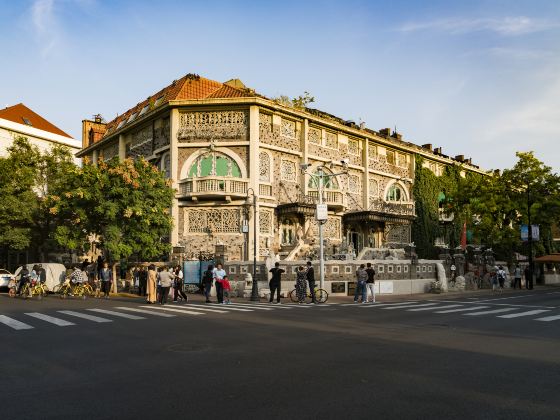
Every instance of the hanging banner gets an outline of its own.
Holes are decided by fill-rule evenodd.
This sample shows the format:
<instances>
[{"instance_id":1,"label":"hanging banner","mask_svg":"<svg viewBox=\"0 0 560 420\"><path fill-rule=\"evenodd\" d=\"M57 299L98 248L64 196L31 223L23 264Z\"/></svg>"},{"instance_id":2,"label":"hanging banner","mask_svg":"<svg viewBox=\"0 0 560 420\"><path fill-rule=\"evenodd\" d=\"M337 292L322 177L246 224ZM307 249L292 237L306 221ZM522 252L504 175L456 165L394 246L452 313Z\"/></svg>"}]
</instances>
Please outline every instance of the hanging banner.
<instances>
[{"instance_id":1,"label":"hanging banner","mask_svg":"<svg viewBox=\"0 0 560 420\"><path fill-rule=\"evenodd\" d=\"M533 225L531 226L532 234L532 241L539 241L540 237L540 232L539 225ZM521 240L524 241L528 241L529 237L528 232L528 225L521 225L520 230L521 236Z\"/></svg>"}]
</instances>

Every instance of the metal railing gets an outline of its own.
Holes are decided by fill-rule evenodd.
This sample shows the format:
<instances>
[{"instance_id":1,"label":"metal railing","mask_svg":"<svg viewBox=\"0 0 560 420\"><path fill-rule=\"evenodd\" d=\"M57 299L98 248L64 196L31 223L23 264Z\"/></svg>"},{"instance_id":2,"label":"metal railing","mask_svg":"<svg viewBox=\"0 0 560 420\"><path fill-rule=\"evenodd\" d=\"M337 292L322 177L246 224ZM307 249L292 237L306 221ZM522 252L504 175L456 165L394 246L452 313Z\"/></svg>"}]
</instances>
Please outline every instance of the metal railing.
<instances>
[{"instance_id":1,"label":"metal railing","mask_svg":"<svg viewBox=\"0 0 560 420\"><path fill-rule=\"evenodd\" d=\"M179 191L182 196L197 194L195 195L214 194L225 194L246 195L248 187L248 180L217 177L205 177L201 178L191 178L179 181Z\"/></svg>"}]
</instances>

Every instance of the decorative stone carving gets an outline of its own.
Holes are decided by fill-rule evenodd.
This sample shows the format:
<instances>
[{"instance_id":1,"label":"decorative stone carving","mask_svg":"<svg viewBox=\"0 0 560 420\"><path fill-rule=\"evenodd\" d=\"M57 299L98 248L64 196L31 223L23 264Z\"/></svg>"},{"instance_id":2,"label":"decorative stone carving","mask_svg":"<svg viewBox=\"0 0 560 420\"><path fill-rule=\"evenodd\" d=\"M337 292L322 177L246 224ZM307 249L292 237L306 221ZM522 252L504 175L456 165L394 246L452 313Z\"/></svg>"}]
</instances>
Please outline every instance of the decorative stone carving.
<instances>
[{"instance_id":1,"label":"decorative stone carving","mask_svg":"<svg viewBox=\"0 0 560 420\"><path fill-rule=\"evenodd\" d=\"M369 158L373 159L377 157L377 147L374 143L370 142L368 144L368 158Z\"/></svg>"},{"instance_id":2,"label":"decorative stone carving","mask_svg":"<svg viewBox=\"0 0 560 420\"><path fill-rule=\"evenodd\" d=\"M354 139L348 139L348 152L351 154L355 155L359 155L359 144L358 140Z\"/></svg>"},{"instance_id":3,"label":"decorative stone carving","mask_svg":"<svg viewBox=\"0 0 560 420\"><path fill-rule=\"evenodd\" d=\"M273 216L271 211L261 209L259 212L259 232L262 234L268 235L272 234L272 220Z\"/></svg>"},{"instance_id":4,"label":"decorative stone carving","mask_svg":"<svg viewBox=\"0 0 560 420\"><path fill-rule=\"evenodd\" d=\"M308 147L309 154L314 156L327 158L331 160L340 160L340 158L344 153L338 150L326 148L315 144L309 144Z\"/></svg>"},{"instance_id":5,"label":"decorative stone carving","mask_svg":"<svg viewBox=\"0 0 560 420\"><path fill-rule=\"evenodd\" d=\"M282 159L281 161L280 174L280 179L284 181L295 182L296 182L297 178L296 163L292 161Z\"/></svg>"},{"instance_id":6,"label":"decorative stone carving","mask_svg":"<svg viewBox=\"0 0 560 420\"><path fill-rule=\"evenodd\" d=\"M386 242L390 243L403 244L410 244L410 238L411 234L410 230L411 226L409 225L398 225L386 223L385 230L385 234Z\"/></svg>"},{"instance_id":7,"label":"decorative stone carving","mask_svg":"<svg viewBox=\"0 0 560 420\"><path fill-rule=\"evenodd\" d=\"M240 233L240 225L241 213L240 209L236 208L217 209L213 208L194 208L192 209L185 209L187 215L186 220L188 227L184 230L189 233Z\"/></svg>"},{"instance_id":8,"label":"decorative stone carving","mask_svg":"<svg viewBox=\"0 0 560 420\"><path fill-rule=\"evenodd\" d=\"M361 192L361 181L359 176L350 174L349 176L348 174L348 192L352 194L360 194Z\"/></svg>"},{"instance_id":9,"label":"decorative stone carving","mask_svg":"<svg viewBox=\"0 0 560 420\"><path fill-rule=\"evenodd\" d=\"M323 226L323 234L324 238L336 241L340 241L342 239L341 228L341 218L333 216L329 216L327 221ZM319 231L318 222L314 218L310 220L311 225L310 229L307 233L307 237L316 238L318 239Z\"/></svg>"},{"instance_id":10,"label":"decorative stone carving","mask_svg":"<svg viewBox=\"0 0 560 420\"><path fill-rule=\"evenodd\" d=\"M338 149L338 136L334 133L330 132L326 132L326 141L325 145L330 148L334 149Z\"/></svg>"},{"instance_id":11,"label":"decorative stone carving","mask_svg":"<svg viewBox=\"0 0 560 420\"><path fill-rule=\"evenodd\" d=\"M101 153L103 160L107 161L111 159L116 156L118 157L119 155L119 146L118 142L110 145L104 148Z\"/></svg>"},{"instance_id":12,"label":"decorative stone carving","mask_svg":"<svg viewBox=\"0 0 560 420\"><path fill-rule=\"evenodd\" d=\"M164 118L160 120L159 125L157 121L156 123L154 131L154 150L164 147L170 144L170 122L169 118Z\"/></svg>"},{"instance_id":13,"label":"decorative stone carving","mask_svg":"<svg viewBox=\"0 0 560 420\"><path fill-rule=\"evenodd\" d=\"M393 174L406 178L410 177L410 172L408 168L404 168L388 163L386 156L382 155L376 155L374 158L370 157L368 167L373 170Z\"/></svg>"},{"instance_id":14,"label":"decorative stone carving","mask_svg":"<svg viewBox=\"0 0 560 420\"><path fill-rule=\"evenodd\" d=\"M377 211L381 213L408 216L415 216L415 207L413 203L407 203L387 202L381 199L377 198L370 197L370 203L369 210L373 211Z\"/></svg>"},{"instance_id":15,"label":"decorative stone carving","mask_svg":"<svg viewBox=\"0 0 560 420\"><path fill-rule=\"evenodd\" d=\"M296 136L296 123L293 121L285 119L281 119L281 135L290 138L295 138Z\"/></svg>"},{"instance_id":16,"label":"decorative stone carving","mask_svg":"<svg viewBox=\"0 0 560 420\"><path fill-rule=\"evenodd\" d=\"M369 186L369 197L377 198L379 195L379 185L377 180L375 179L370 178L369 180L368 178Z\"/></svg>"},{"instance_id":17,"label":"decorative stone carving","mask_svg":"<svg viewBox=\"0 0 560 420\"><path fill-rule=\"evenodd\" d=\"M270 156L267 152L261 151L259 154L259 180L262 182L270 182L271 178Z\"/></svg>"},{"instance_id":18,"label":"decorative stone carving","mask_svg":"<svg viewBox=\"0 0 560 420\"><path fill-rule=\"evenodd\" d=\"M203 140L219 139L222 140L245 140L248 136L248 115L246 111L220 111L218 112L184 112L180 114L179 127L177 136L180 141Z\"/></svg>"},{"instance_id":19,"label":"decorative stone carving","mask_svg":"<svg viewBox=\"0 0 560 420\"><path fill-rule=\"evenodd\" d=\"M272 115L260 113L259 116L259 138L262 143L270 144L275 146L293 150L300 150L299 137L299 132L297 129L296 123L290 120L282 120L282 126L272 124Z\"/></svg>"},{"instance_id":20,"label":"decorative stone carving","mask_svg":"<svg viewBox=\"0 0 560 420\"><path fill-rule=\"evenodd\" d=\"M319 144L319 146L322 142L322 132L319 128L309 127L308 134L308 140L310 143Z\"/></svg>"}]
</instances>

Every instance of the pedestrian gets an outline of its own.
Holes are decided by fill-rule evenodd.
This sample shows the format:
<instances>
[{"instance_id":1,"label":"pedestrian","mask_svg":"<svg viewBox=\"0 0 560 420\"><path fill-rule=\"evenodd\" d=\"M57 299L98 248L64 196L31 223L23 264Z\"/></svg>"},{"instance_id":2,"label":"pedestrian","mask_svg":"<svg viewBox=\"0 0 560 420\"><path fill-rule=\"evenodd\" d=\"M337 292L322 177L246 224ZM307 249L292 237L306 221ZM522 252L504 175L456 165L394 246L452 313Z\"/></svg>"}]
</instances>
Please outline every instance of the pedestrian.
<instances>
[{"instance_id":1,"label":"pedestrian","mask_svg":"<svg viewBox=\"0 0 560 420\"><path fill-rule=\"evenodd\" d=\"M100 277L100 273L103 267L104 259L102 255L99 255L97 258L97 264L96 262L97 268L97 273L99 279Z\"/></svg>"},{"instance_id":2,"label":"pedestrian","mask_svg":"<svg viewBox=\"0 0 560 420\"><path fill-rule=\"evenodd\" d=\"M38 264L38 268L39 272L38 271L39 276L39 280L41 284L45 284L46 282L46 271L42 264Z\"/></svg>"},{"instance_id":3,"label":"pedestrian","mask_svg":"<svg viewBox=\"0 0 560 420\"><path fill-rule=\"evenodd\" d=\"M268 302L273 303L275 291L277 296L277 303L280 304L281 281L281 275L286 271L280 268L280 263L276 262L274 267L268 271L273 274L269 282L270 294L270 298Z\"/></svg>"},{"instance_id":4,"label":"pedestrian","mask_svg":"<svg viewBox=\"0 0 560 420\"><path fill-rule=\"evenodd\" d=\"M208 265L207 270L203 273L202 282L204 294L206 299L206 303L211 303L210 299L210 295L213 281L213 272L214 268L213 265Z\"/></svg>"},{"instance_id":5,"label":"pedestrian","mask_svg":"<svg viewBox=\"0 0 560 420\"><path fill-rule=\"evenodd\" d=\"M497 290L498 286L497 271L492 271L490 274L490 276L492 287L493 292Z\"/></svg>"},{"instance_id":6,"label":"pedestrian","mask_svg":"<svg viewBox=\"0 0 560 420\"><path fill-rule=\"evenodd\" d=\"M222 279L226 276L226 272L223 268L222 264L218 263L216 268L213 271L213 277L215 281L216 292L218 303L223 303L223 294ZM256 281L256 279L253 280Z\"/></svg>"},{"instance_id":7,"label":"pedestrian","mask_svg":"<svg viewBox=\"0 0 560 420\"><path fill-rule=\"evenodd\" d=\"M365 269L365 265L361 264L356 272L356 288L354 298L354 302L357 303L358 301L358 297L361 293L361 303L367 303L367 295L366 282L368 278L368 274Z\"/></svg>"},{"instance_id":8,"label":"pedestrian","mask_svg":"<svg viewBox=\"0 0 560 420\"><path fill-rule=\"evenodd\" d=\"M309 288L312 301L311 303L316 304L315 284L314 269L310 260L307 263L306 277L309 284Z\"/></svg>"},{"instance_id":9,"label":"pedestrian","mask_svg":"<svg viewBox=\"0 0 560 420\"><path fill-rule=\"evenodd\" d=\"M303 266L299 266L296 275L296 295L299 303L301 304L305 302L307 283L306 285L307 277L307 272Z\"/></svg>"},{"instance_id":10,"label":"pedestrian","mask_svg":"<svg viewBox=\"0 0 560 420\"><path fill-rule=\"evenodd\" d=\"M367 272L366 291L366 302L369 300L367 294L368 289L372 296L372 298L371 302L374 303L376 302L375 287L375 276L376 272L373 268L371 263L367 263L366 274Z\"/></svg>"},{"instance_id":11,"label":"pedestrian","mask_svg":"<svg viewBox=\"0 0 560 420\"><path fill-rule=\"evenodd\" d=\"M140 267L139 276L139 282L138 295L141 296L146 296L147 294L147 287L148 273L146 269L146 267Z\"/></svg>"},{"instance_id":12,"label":"pedestrian","mask_svg":"<svg viewBox=\"0 0 560 420\"><path fill-rule=\"evenodd\" d=\"M496 274L498 280L500 293L502 290L503 292L504 286L504 285L507 275L502 266L500 265Z\"/></svg>"},{"instance_id":13,"label":"pedestrian","mask_svg":"<svg viewBox=\"0 0 560 420\"><path fill-rule=\"evenodd\" d=\"M155 264L151 264L148 268L147 279L147 304L156 304L156 290L157 276Z\"/></svg>"},{"instance_id":14,"label":"pedestrian","mask_svg":"<svg viewBox=\"0 0 560 420\"><path fill-rule=\"evenodd\" d=\"M160 293L160 299L159 303L164 306L167 301L167 297L169 293L170 288L173 283L175 276L171 271L164 268L160 272L159 274L161 290Z\"/></svg>"},{"instance_id":15,"label":"pedestrian","mask_svg":"<svg viewBox=\"0 0 560 420\"><path fill-rule=\"evenodd\" d=\"M529 265L527 265L524 271L525 283L525 287L527 290L532 289L532 274Z\"/></svg>"},{"instance_id":16,"label":"pedestrian","mask_svg":"<svg viewBox=\"0 0 560 420\"><path fill-rule=\"evenodd\" d=\"M173 288L174 288L173 302L177 302L178 297L180 297L182 301L186 302L188 301L188 297L187 296L183 290L183 280L184 276L182 271L179 265L176 267L174 272L175 276Z\"/></svg>"},{"instance_id":17,"label":"pedestrian","mask_svg":"<svg viewBox=\"0 0 560 420\"><path fill-rule=\"evenodd\" d=\"M21 290L26 283L29 282L30 277L30 273L27 267L24 264L21 269L19 275L19 280L16 292L16 294L20 294Z\"/></svg>"},{"instance_id":18,"label":"pedestrian","mask_svg":"<svg viewBox=\"0 0 560 420\"><path fill-rule=\"evenodd\" d=\"M82 263L81 267L81 271L86 271L89 264L89 260L87 259L85 259Z\"/></svg>"},{"instance_id":19,"label":"pedestrian","mask_svg":"<svg viewBox=\"0 0 560 420\"><path fill-rule=\"evenodd\" d=\"M516 264L514 271L514 279L513 288L516 289L518 284L519 288L520 290L521 288L521 279L522 275L521 274L521 270L519 266L519 264Z\"/></svg>"},{"instance_id":20,"label":"pedestrian","mask_svg":"<svg viewBox=\"0 0 560 420\"><path fill-rule=\"evenodd\" d=\"M135 287L138 291L139 290L140 284L140 270L138 266L135 266L133 269L132 273L133 283L134 289Z\"/></svg>"},{"instance_id":21,"label":"pedestrian","mask_svg":"<svg viewBox=\"0 0 560 420\"><path fill-rule=\"evenodd\" d=\"M109 295L111 287L112 279L112 270L108 267L108 263L107 262L103 262L103 266L101 270L100 271L99 276L101 283L101 289L105 299L109 299Z\"/></svg>"},{"instance_id":22,"label":"pedestrian","mask_svg":"<svg viewBox=\"0 0 560 420\"><path fill-rule=\"evenodd\" d=\"M227 275L222 279L223 295L223 304L229 304L231 303L230 298L231 286L229 281Z\"/></svg>"}]
</instances>

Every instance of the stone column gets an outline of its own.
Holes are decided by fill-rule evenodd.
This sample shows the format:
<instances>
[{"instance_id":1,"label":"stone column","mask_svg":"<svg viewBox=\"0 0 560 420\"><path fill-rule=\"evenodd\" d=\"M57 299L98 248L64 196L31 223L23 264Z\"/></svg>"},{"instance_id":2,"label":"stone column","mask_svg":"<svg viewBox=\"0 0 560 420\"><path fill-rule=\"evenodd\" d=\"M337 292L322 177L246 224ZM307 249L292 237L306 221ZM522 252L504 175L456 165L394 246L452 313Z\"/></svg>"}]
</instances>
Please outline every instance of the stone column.
<instances>
[{"instance_id":1,"label":"stone column","mask_svg":"<svg viewBox=\"0 0 560 420\"><path fill-rule=\"evenodd\" d=\"M254 225L256 222L257 228L257 240L252 246L256 247L257 258L259 254L259 248L260 236L258 231L259 199L259 142L259 106L254 105L250 106L249 119L249 175L249 187L252 188L257 198L257 207L256 211L257 217L257 222L251 219L249 225L249 233L250 243L253 242L252 238L254 238ZM252 259L253 253L251 246L249 247L249 258ZM250 217L254 217L253 213Z\"/></svg>"},{"instance_id":2,"label":"stone column","mask_svg":"<svg viewBox=\"0 0 560 420\"><path fill-rule=\"evenodd\" d=\"M119 155L118 153L119 158L121 161L125 159L126 157L126 144L125 137L123 134L119 134Z\"/></svg>"},{"instance_id":3,"label":"stone column","mask_svg":"<svg viewBox=\"0 0 560 420\"><path fill-rule=\"evenodd\" d=\"M95 165L97 165L99 156L99 149L94 149L92 155L92 163Z\"/></svg>"},{"instance_id":4,"label":"stone column","mask_svg":"<svg viewBox=\"0 0 560 420\"><path fill-rule=\"evenodd\" d=\"M171 166L170 171L172 183L172 188L178 191L179 187L178 183L179 173L178 163L179 153L177 134L179 126L179 110L175 108L170 111L170 150L169 148ZM179 226L178 228L179 212L178 199L174 198L172 202L171 213L173 221L173 226L171 234L171 242L172 246L176 246L179 241Z\"/></svg>"}]
</instances>

